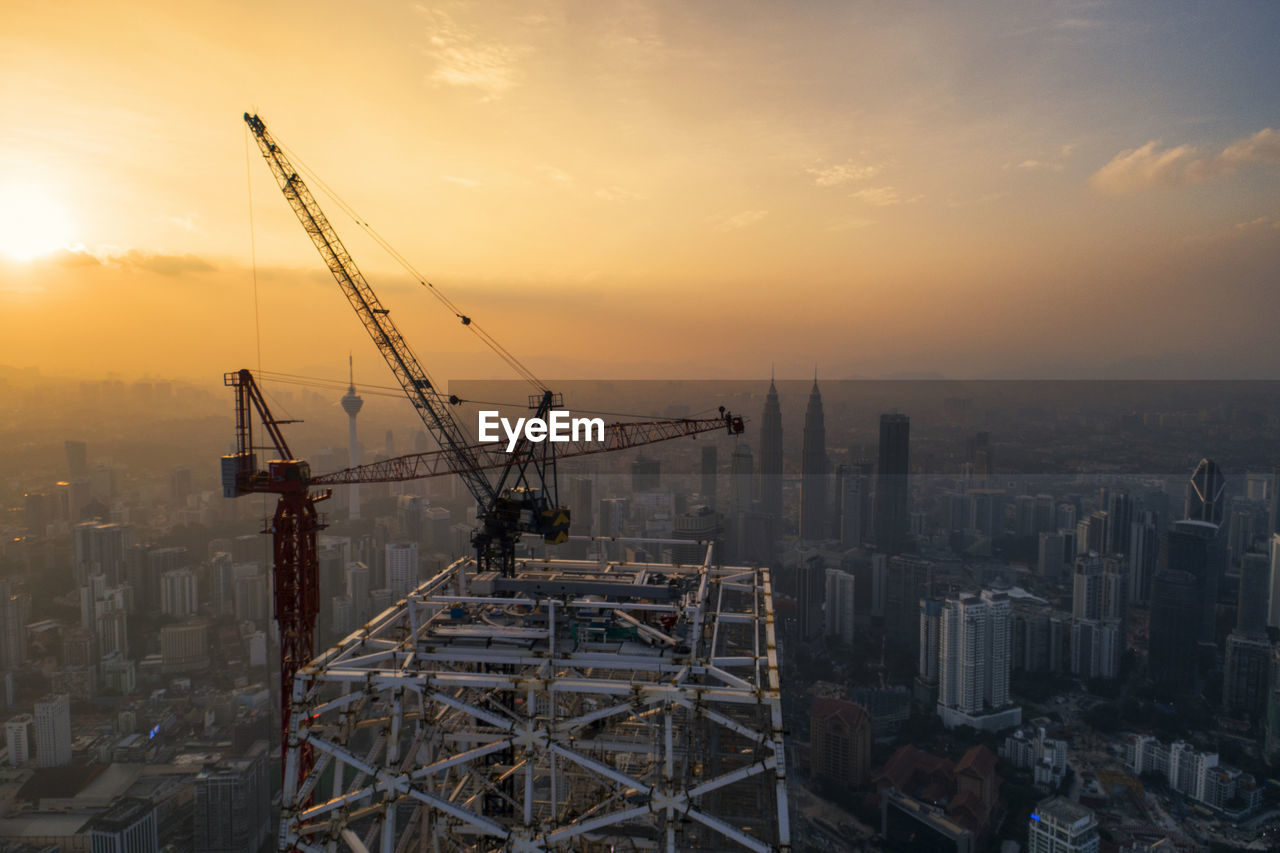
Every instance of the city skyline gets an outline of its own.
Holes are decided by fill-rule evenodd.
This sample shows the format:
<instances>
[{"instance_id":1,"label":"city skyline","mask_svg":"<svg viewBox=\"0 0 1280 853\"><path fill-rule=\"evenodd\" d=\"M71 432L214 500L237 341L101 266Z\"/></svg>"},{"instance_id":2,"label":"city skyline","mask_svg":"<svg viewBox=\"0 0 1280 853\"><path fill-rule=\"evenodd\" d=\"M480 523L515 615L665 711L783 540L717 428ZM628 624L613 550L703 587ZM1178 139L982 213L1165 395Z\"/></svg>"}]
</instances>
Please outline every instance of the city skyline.
<instances>
[{"instance_id":1,"label":"city skyline","mask_svg":"<svg viewBox=\"0 0 1280 853\"><path fill-rule=\"evenodd\" d=\"M302 326L373 365L372 354L258 162L247 163L240 113L255 108L358 212L541 374L579 377L762 376L756 340L773 342L780 376L803 376L816 361L823 376L1238 377L1273 376L1280 354L1270 291L1280 259L1274 189L1280 176L1280 89L1271 57L1280 22L1274 6L1163 4L1158 15L1140 7L1079 2L1049 5L987 3L961 10L933 5L812 4L803 16L720 4L345 6L193 9L134 3L131 15L86 4L70 11L28 5L11 10L1 42L5 133L0 138L0 306L16 323L0 348L0 364L80 377L87 363L132 376L153 369L156 351L182 350L181 379L208 376L257 359L252 261L256 252L262 363L270 369L302 371L282 329ZM505 376L501 363L481 350L347 220L336 223L423 353L447 377ZM568 315L575 327L551 352L516 344ZM1074 318L1088 305L1091 342L1083 348Z\"/></svg>"}]
</instances>

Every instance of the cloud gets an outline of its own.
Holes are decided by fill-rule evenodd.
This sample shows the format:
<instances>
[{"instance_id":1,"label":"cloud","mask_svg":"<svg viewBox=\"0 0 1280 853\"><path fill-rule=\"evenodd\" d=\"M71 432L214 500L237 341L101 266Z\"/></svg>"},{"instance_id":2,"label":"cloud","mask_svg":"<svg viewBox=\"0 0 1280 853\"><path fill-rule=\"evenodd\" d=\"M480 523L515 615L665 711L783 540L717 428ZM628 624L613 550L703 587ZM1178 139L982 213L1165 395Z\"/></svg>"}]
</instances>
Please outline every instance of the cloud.
<instances>
[{"instance_id":1,"label":"cloud","mask_svg":"<svg viewBox=\"0 0 1280 853\"><path fill-rule=\"evenodd\" d=\"M563 184L568 184L573 183L574 179L571 175L555 167L547 165L541 165L536 168L545 178L553 182Z\"/></svg>"},{"instance_id":2,"label":"cloud","mask_svg":"<svg viewBox=\"0 0 1280 853\"><path fill-rule=\"evenodd\" d=\"M123 254L108 256L107 261L123 268L141 270L169 277L178 277L190 273L206 273L216 271L216 266L193 254L174 255L148 252L137 250L131 250Z\"/></svg>"},{"instance_id":3,"label":"cloud","mask_svg":"<svg viewBox=\"0 0 1280 853\"><path fill-rule=\"evenodd\" d=\"M630 201L640 199L644 197L640 194L621 187L612 186L597 189L595 192L596 197L606 201Z\"/></svg>"},{"instance_id":4,"label":"cloud","mask_svg":"<svg viewBox=\"0 0 1280 853\"><path fill-rule=\"evenodd\" d=\"M1266 128L1249 137L1234 141L1219 153L1206 155L1196 148L1187 144L1165 149L1160 141L1153 140L1138 148L1122 151L1090 178L1090 185L1099 192L1118 195L1159 187L1182 187L1230 174L1248 166L1280 162L1280 129Z\"/></svg>"},{"instance_id":5,"label":"cloud","mask_svg":"<svg viewBox=\"0 0 1280 853\"><path fill-rule=\"evenodd\" d=\"M768 214L768 210L747 210L721 220L715 227L715 231L727 232L744 228L756 223L763 219Z\"/></svg>"},{"instance_id":6,"label":"cloud","mask_svg":"<svg viewBox=\"0 0 1280 853\"><path fill-rule=\"evenodd\" d=\"M419 6L414 7L429 19L429 45L424 51L436 66L427 79L433 84L477 89L485 94L484 100L496 100L518 83L518 62L525 50L493 40L484 39L462 27L446 11Z\"/></svg>"},{"instance_id":7,"label":"cloud","mask_svg":"<svg viewBox=\"0 0 1280 853\"><path fill-rule=\"evenodd\" d=\"M852 196L867 204L875 206L888 206L907 203L913 203L919 200L920 196L904 198L896 187L890 186L882 186L855 191Z\"/></svg>"},{"instance_id":8,"label":"cloud","mask_svg":"<svg viewBox=\"0 0 1280 853\"><path fill-rule=\"evenodd\" d=\"M1280 230L1280 217L1275 218L1268 216L1261 216L1252 220L1238 223L1234 226L1234 230L1252 232L1265 229Z\"/></svg>"},{"instance_id":9,"label":"cloud","mask_svg":"<svg viewBox=\"0 0 1280 853\"><path fill-rule=\"evenodd\" d=\"M1040 156L1024 159L1020 161L1005 163L1002 168L1007 171L1011 170L1026 171L1050 171L1059 172L1064 169L1066 160L1070 157L1077 146L1073 143L1061 145L1058 151L1047 156Z\"/></svg>"},{"instance_id":10,"label":"cloud","mask_svg":"<svg viewBox=\"0 0 1280 853\"><path fill-rule=\"evenodd\" d=\"M102 261L97 257L82 248L60 250L50 255L47 260L56 265L70 268L101 265Z\"/></svg>"},{"instance_id":11,"label":"cloud","mask_svg":"<svg viewBox=\"0 0 1280 853\"><path fill-rule=\"evenodd\" d=\"M951 199L947 202L947 206L951 208L959 208L974 205L981 205L991 203L1007 196L1009 193L1001 191L988 193L976 197L964 199Z\"/></svg>"},{"instance_id":12,"label":"cloud","mask_svg":"<svg viewBox=\"0 0 1280 853\"><path fill-rule=\"evenodd\" d=\"M441 175L442 180L467 188L479 188L485 186L479 181L461 176L445 175Z\"/></svg>"},{"instance_id":13,"label":"cloud","mask_svg":"<svg viewBox=\"0 0 1280 853\"><path fill-rule=\"evenodd\" d=\"M814 176L814 184L823 187L838 186L847 182L867 180L876 176L881 172L883 167L878 165L860 165L855 163L850 159L842 163L826 166L819 166L809 167L805 169L807 173Z\"/></svg>"},{"instance_id":14,"label":"cloud","mask_svg":"<svg viewBox=\"0 0 1280 853\"><path fill-rule=\"evenodd\" d=\"M875 224L875 220L859 217L850 216L838 219L828 224L826 230L836 232L855 230L869 227Z\"/></svg>"},{"instance_id":15,"label":"cloud","mask_svg":"<svg viewBox=\"0 0 1280 853\"><path fill-rule=\"evenodd\" d=\"M1017 163L1006 164L1004 169L1014 169L1024 171L1061 171L1064 167L1063 163L1056 161L1048 161L1033 159L1028 159Z\"/></svg>"},{"instance_id":16,"label":"cloud","mask_svg":"<svg viewBox=\"0 0 1280 853\"><path fill-rule=\"evenodd\" d=\"M1071 31L1092 30L1097 29L1103 26L1103 22L1099 19L1079 17L1068 17L1054 22L1053 29Z\"/></svg>"},{"instance_id":17,"label":"cloud","mask_svg":"<svg viewBox=\"0 0 1280 853\"><path fill-rule=\"evenodd\" d=\"M164 218L168 221L188 232L195 232L198 228L197 221L199 218L198 214L193 213L189 213L183 216L169 216Z\"/></svg>"}]
</instances>

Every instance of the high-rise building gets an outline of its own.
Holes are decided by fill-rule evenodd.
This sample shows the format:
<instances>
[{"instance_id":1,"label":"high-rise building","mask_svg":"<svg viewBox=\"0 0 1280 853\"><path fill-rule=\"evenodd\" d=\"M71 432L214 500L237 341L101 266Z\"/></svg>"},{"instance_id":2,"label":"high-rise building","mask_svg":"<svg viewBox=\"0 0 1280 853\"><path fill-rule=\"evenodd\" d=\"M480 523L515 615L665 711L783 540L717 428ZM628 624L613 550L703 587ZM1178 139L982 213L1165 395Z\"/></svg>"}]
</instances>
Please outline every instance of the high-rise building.
<instances>
[{"instance_id":1,"label":"high-rise building","mask_svg":"<svg viewBox=\"0 0 1280 853\"><path fill-rule=\"evenodd\" d=\"M821 394L815 378L806 409L803 434L800 529L800 538L806 540L818 540L828 538L830 533L828 510L828 481L825 422Z\"/></svg>"},{"instance_id":2,"label":"high-rise building","mask_svg":"<svg viewBox=\"0 0 1280 853\"><path fill-rule=\"evenodd\" d=\"M1220 567L1215 557L1217 553L1215 546L1218 529L1213 523L1191 520L1176 522L1173 530L1161 534L1157 562L1157 571L1187 571L1196 577L1200 614L1196 639L1201 643L1210 644L1214 641L1216 608Z\"/></svg>"},{"instance_id":3,"label":"high-rise building","mask_svg":"<svg viewBox=\"0 0 1280 853\"><path fill-rule=\"evenodd\" d=\"M398 600L408 595L418 584L418 545L414 542L406 543L388 543L385 552L386 572L388 587L394 600Z\"/></svg>"},{"instance_id":4,"label":"high-rise building","mask_svg":"<svg viewBox=\"0 0 1280 853\"><path fill-rule=\"evenodd\" d=\"M1157 526L1153 513L1145 511L1140 519L1134 520L1130 526L1128 557L1130 579L1129 600L1134 604L1145 605L1149 602L1152 579L1156 570L1159 547L1159 540Z\"/></svg>"},{"instance_id":5,"label":"high-rise building","mask_svg":"<svg viewBox=\"0 0 1280 853\"><path fill-rule=\"evenodd\" d=\"M1118 676L1126 638L1125 622L1129 581L1124 558L1114 556L1100 557L1095 553L1076 556L1073 574L1073 604L1071 634L1071 673L1084 677L1112 679Z\"/></svg>"},{"instance_id":6,"label":"high-rise building","mask_svg":"<svg viewBox=\"0 0 1280 853\"><path fill-rule=\"evenodd\" d=\"M855 576L840 569L827 569L825 577L824 634L838 639L846 645L851 645L854 639L855 617Z\"/></svg>"},{"instance_id":7,"label":"high-rise building","mask_svg":"<svg viewBox=\"0 0 1280 853\"><path fill-rule=\"evenodd\" d=\"M34 709L35 732L37 749L36 760L39 767L54 767L70 763L72 756L72 738L70 716L70 700L66 694L50 694L35 702Z\"/></svg>"},{"instance_id":8,"label":"high-rise building","mask_svg":"<svg viewBox=\"0 0 1280 853\"><path fill-rule=\"evenodd\" d=\"M1072 614L1075 619L1101 619L1102 603L1102 562L1096 553L1076 557L1073 569L1073 603Z\"/></svg>"},{"instance_id":9,"label":"high-rise building","mask_svg":"<svg viewBox=\"0 0 1280 853\"><path fill-rule=\"evenodd\" d=\"M717 506L717 469L718 463L716 446L712 444L706 444L701 447L700 464L700 493L706 504L714 510Z\"/></svg>"},{"instance_id":10,"label":"high-rise building","mask_svg":"<svg viewBox=\"0 0 1280 853\"><path fill-rule=\"evenodd\" d=\"M236 619L241 622L251 622L261 627L270 617L271 611L271 599L269 581L266 575L260 572L256 563L238 563L233 565L233 608Z\"/></svg>"},{"instance_id":11,"label":"high-rise building","mask_svg":"<svg viewBox=\"0 0 1280 853\"><path fill-rule=\"evenodd\" d=\"M912 555L899 555L885 559L882 612L886 634L891 641L910 647L914 653L919 640L918 623L918 603L921 598L933 595L933 577L935 564L931 561Z\"/></svg>"},{"instance_id":12,"label":"high-rise building","mask_svg":"<svg viewBox=\"0 0 1280 853\"><path fill-rule=\"evenodd\" d=\"M1280 533L1280 467L1273 467L1269 487L1268 532L1267 536L1268 540Z\"/></svg>"},{"instance_id":13,"label":"high-rise building","mask_svg":"<svg viewBox=\"0 0 1280 853\"><path fill-rule=\"evenodd\" d=\"M825 579L826 566L821 552L812 551L801 553L796 569L797 628L802 639L809 640L817 638L823 629L822 606L826 588Z\"/></svg>"},{"instance_id":14,"label":"high-rise building","mask_svg":"<svg viewBox=\"0 0 1280 853\"><path fill-rule=\"evenodd\" d=\"M760 513L754 513L753 491L754 487L754 461L749 445L739 441L734 447L730 460L728 532L728 558L736 562L767 560L768 555L753 547L754 541L749 534L749 527Z\"/></svg>"},{"instance_id":15,"label":"high-rise building","mask_svg":"<svg viewBox=\"0 0 1280 853\"><path fill-rule=\"evenodd\" d=\"M190 556L186 547L176 547L153 548L146 552L142 575L138 579L138 584L133 584L133 578L130 582L134 587L134 593L138 608L143 611L155 611L160 609L162 604L162 576L167 572L191 566ZM262 538L254 536L255 541Z\"/></svg>"},{"instance_id":16,"label":"high-rise building","mask_svg":"<svg viewBox=\"0 0 1280 853\"><path fill-rule=\"evenodd\" d=\"M181 466L170 472L170 499L176 507L186 507L188 499L193 492L192 472L190 468L185 466Z\"/></svg>"},{"instance_id":17,"label":"high-rise building","mask_svg":"<svg viewBox=\"0 0 1280 853\"><path fill-rule=\"evenodd\" d=\"M700 564L706 559L708 541L714 545L712 555L714 564L722 562L722 557L719 553L723 534L720 516L709 506L697 505L675 518L672 533L672 538L702 544L672 545L672 562L686 565Z\"/></svg>"},{"instance_id":18,"label":"high-rise building","mask_svg":"<svg viewBox=\"0 0 1280 853\"><path fill-rule=\"evenodd\" d=\"M1265 554L1249 553L1244 556L1239 587L1236 628L1228 635L1224 663L1223 706L1228 714L1257 722L1265 720L1271 673L1272 649L1266 631L1267 603L1270 569L1269 560Z\"/></svg>"},{"instance_id":19,"label":"high-rise building","mask_svg":"<svg viewBox=\"0 0 1280 853\"><path fill-rule=\"evenodd\" d=\"M1280 628L1280 532L1272 535L1268 542L1270 555L1269 584L1267 599L1268 603L1267 626Z\"/></svg>"},{"instance_id":20,"label":"high-rise building","mask_svg":"<svg viewBox=\"0 0 1280 853\"><path fill-rule=\"evenodd\" d=\"M990 433L986 431L979 431L967 440L967 456L973 486L982 487L994 472L994 461Z\"/></svg>"},{"instance_id":21,"label":"high-rise building","mask_svg":"<svg viewBox=\"0 0 1280 853\"><path fill-rule=\"evenodd\" d=\"M1134 500L1124 491L1118 490L1109 493L1107 505L1107 518L1104 536L1104 552L1110 554L1128 554L1134 510Z\"/></svg>"},{"instance_id":22,"label":"high-rise building","mask_svg":"<svg viewBox=\"0 0 1280 853\"><path fill-rule=\"evenodd\" d=\"M246 758L222 761L203 770L195 779L193 802L193 847L196 853L255 853L264 843L269 833L271 796L266 765L266 743L257 742Z\"/></svg>"},{"instance_id":23,"label":"high-rise building","mask_svg":"<svg viewBox=\"0 0 1280 853\"><path fill-rule=\"evenodd\" d=\"M1236 631L1254 635L1265 635L1267 625L1271 569L1268 555L1256 552L1251 552L1244 555L1242 562L1238 599Z\"/></svg>"},{"instance_id":24,"label":"high-rise building","mask_svg":"<svg viewBox=\"0 0 1280 853\"><path fill-rule=\"evenodd\" d=\"M1010 704L1009 684L1012 661L1012 626L1010 602L1007 593L988 591L979 595L969 594L947 599L943 605L939 625L939 682L938 713L946 726L969 725L979 729L996 730L1021 724L1021 709Z\"/></svg>"},{"instance_id":25,"label":"high-rise building","mask_svg":"<svg viewBox=\"0 0 1280 853\"><path fill-rule=\"evenodd\" d=\"M763 410L760 445L760 499L762 511L770 516L778 517L782 515L783 459L782 426L780 403L775 384L772 377Z\"/></svg>"},{"instance_id":26,"label":"high-rise building","mask_svg":"<svg viewBox=\"0 0 1280 853\"><path fill-rule=\"evenodd\" d=\"M570 478L569 485L569 506L573 536L587 536L596 534L596 528L594 522L593 479L587 476L575 476Z\"/></svg>"},{"instance_id":27,"label":"high-rise building","mask_svg":"<svg viewBox=\"0 0 1280 853\"><path fill-rule=\"evenodd\" d=\"M22 667L26 661L27 651L27 634L26 627L31 608L31 597L28 593L14 594L9 579L0 579L0 671L12 672Z\"/></svg>"},{"instance_id":28,"label":"high-rise building","mask_svg":"<svg viewBox=\"0 0 1280 853\"><path fill-rule=\"evenodd\" d=\"M599 501L599 509L597 535L607 537L620 537L627 534L627 527L630 515L630 501L626 498L606 498Z\"/></svg>"},{"instance_id":29,"label":"high-rise building","mask_svg":"<svg viewBox=\"0 0 1280 853\"><path fill-rule=\"evenodd\" d=\"M842 547L848 549L859 547L870 535L869 524L871 507L869 465L858 463L839 466L836 473L836 523L835 538L839 539Z\"/></svg>"},{"instance_id":30,"label":"high-rise building","mask_svg":"<svg viewBox=\"0 0 1280 853\"><path fill-rule=\"evenodd\" d=\"M1199 462L1186 487L1185 502L1185 518L1195 521L1207 522L1216 526L1223 525L1225 514L1225 478L1218 466L1213 460L1205 458Z\"/></svg>"},{"instance_id":31,"label":"high-rise building","mask_svg":"<svg viewBox=\"0 0 1280 853\"><path fill-rule=\"evenodd\" d=\"M814 776L846 789L860 787L867 782L870 768L871 718L866 708L856 703L828 697L815 697L811 706L810 717L812 769Z\"/></svg>"},{"instance_id":32,"label":"high-rise building","mask_svg":"<svg viewBox=\"0 0 1280 853\"><path fill-rule=\"evenodd\" d=\"M32 729L34 724L34 717L30 714L19 714L6 721L6 741L9 764L13 766L22 766L31 760Z\"/></svg>"},{"instance_id":33,"label":"high-rise building","mask_svg":"<svg viewBox=\"0 0 1280 853\"><path fill-rule=\"evenodd\" d=\"M353 602L350 596L342 595L330 597L330 622L328 629L332 636L339 638L346 636L356 625Z\"/></svg>"},{"instance_id":34,"label":"high-rise building","mask_svg":"<svg viewBox=\"0 0 1280 853\"><path fill-rule=\"evenodd\" d=\"M80 480L88 476L87 451L87 445L84 441L66 440L64 446L69 476L69 480Z\"/></svg>"},{"instance_id":35,"label":"high-rise building","mask_svg":"<svg viewBox=\"0 0 1280 853\"><path fill-rule=\"evenodd\" d=\"M353 619L357 625L361 625L368 621L371 615L369 594L371 581L370 569L363 562L350 562L346 564L345 577L345 585L346 595L351 601Z\"/></svg>"},{"instance_id":36,"label":"high-rise building","mask_svg":"<svg viewBox=\"0 0 1280 853\"><path fill-rule=\"evenodd\" d=\"M1038 804L1031 814L1028 826L1028 853L1098 853L1100 843L1097 820L1093 811L1065 797L1056 796Z\"/></svg>"},{"instance_id":37,"label":"high-rise building","mask_svg":"<svg viewBox=\"0 0 1280 853\"><path fill-rule=\"evenodd\" d=\"M1062 573L1066 562L1065 539L1061 533L1043 532L1039 534L1039 547L1037 567L1039 576L1055 581Z\"/></svg>"},{"instance_id":38,"label":"high-rise building","mask_svg":"<svg viewBox=\"0 0 1280 853\"><path fill-rule=\"evenodd\" d=\"M939 677L939 664L941 617L944 600L929 598L920 598L919 603L920 622L919 632L918 681L930 688L936 689Z\"/></svg>"},{"instance_id":39,"label":"high-rise building","mask_svg":"<svg viewBox=\"0 0 1280 853\"><path fill-rule=\"evenodd\" d=\"M659 491L661 482L661 465L659 460L648 458L639 454L631 463L632 491L639 493Z\"/></svg>"},{"instance_id":40,"label":"high-rise building","mask_svg":"<svg viewBox=\"0 0 1280 853\"><path fill-rule=\"evenodd\" d=\"M874 518L874 537L877 550L891 555L900 553L908 545L909 517L909 418L906 414L889 413L881 415Z\"/></svg>"},{"instance_id":41,"label":"high-rise building","mask_svg":"<svg viewBox=\"0 0 1280 853\"><path fill-rule=\"evenodd\" d=\"M1177 695L1196 693L1196 652L1199 633L1198 627L1202 610L1199 580L1189 571L1162 569L1157 572L1153 581L1150 608L1149 649L1149 669L1151 677L1162 690Z\"/></svg>"},{"instance_id":42,"label":"high-rise building","mask_svg":"<svg viewBox=\"0 0 1280 853\"><path fill-rule=\"evenodd\" d=\"M166 615L178 618L183 618L195 615L199 608L197 577L191 569L185 568L164 573L161 578L161 611Z\"/></svg>"},{"instance_id":43,"label":"high-rise building","mask_svg":"<svg viewBox=\"0 0 1280 853\"><path fill-rule=\"evenodd\" d=\"M160 632L160 644L162 664L162 671L167 674L190 672L207 669L210 664L208 623L198 619L179 624L164 625Z\"/></svg>"},{"instance_id":44,"label":"high-rise building","mask_svg":"<svg viewBox=\"0 0 1280 853\"><path fill-rule=\"evenodd\" d=\"M356 392L354 385L353 360L349 355L349 370L350 382L348 391L340 400L342 407L349 417L349 466L354 467L359 464L359 447L357 439L357 416L363 407L363 400ZM347 486L349 497L349 519L356 520L360 518L360 500L359 487L356 483Z\"/></svg>"},{"instance_id":45,"label":"high-rise building","mask_svg":"<svg viewBox=\"0 0 1280 853\"><path fill-rule=\"evenodd\" d=\"M213 554L210 560L210 586L212 611L215 617L229 615L234 612L234 564L232 556L229 552L220 551Z\"/></svg>"},{"instance_id":46,"label":"high-rise building","mask_svg":"<svg viewBox=\"0 0 1280 853\"><path fill-rule=\"evenodd\" d=\"M117 802L96 817L89 826L89 853L157 853L159 846L158 826L155 806L148 801L138 798L126 798Z\"/></svg>"},{"instance_id":47,"label":"high-rise building","mask_svg":"<svg viewBox=\"0 0 1280 853\"><path fill-rule=\"evenodd\" d=\"M750 511L755 503L753 498L755 467L754 458L749 445L740 441L735 444L730 459L730 511L733 515Z\"/></svg>"}]
</instances>

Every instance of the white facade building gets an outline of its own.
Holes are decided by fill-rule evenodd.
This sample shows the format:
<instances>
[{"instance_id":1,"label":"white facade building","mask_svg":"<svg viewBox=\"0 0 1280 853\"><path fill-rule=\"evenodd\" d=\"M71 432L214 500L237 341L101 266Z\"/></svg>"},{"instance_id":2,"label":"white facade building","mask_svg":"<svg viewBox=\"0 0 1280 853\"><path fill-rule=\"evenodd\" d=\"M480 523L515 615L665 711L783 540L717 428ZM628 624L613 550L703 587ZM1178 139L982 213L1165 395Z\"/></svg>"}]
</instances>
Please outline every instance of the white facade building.
<instances>
[{"instance_id":1,"label":"white facade building","mask_svg":"<svg viewBox=\"0 0 1280 853\"><path fill-rule=\"evenodd\" d=\"M947 599L943 604L939 626L939 686L938 713L947 727L967 725L982 729L997 730L1021 724L1021 709L1009 703L1009 682L1012 659L1012 622L1009 598L1005 593L984 591L979 595L969 594Z\"/></svg>"},{"instance_id":2,"label":"white facade building","mask_svg":"<svg viewBox=\"0 0 1280 853\"><path fill-rule=\"evenodd\" d=\"M1032 811L1028 826L1028 853L1096 853L1099 849L1099 838L1097 820L1092 810L1064 797L1054 797L1041 803Z\"/></svg>"},{"instance_id":3,"label":"white facade building","mask_svg":"<svg viewBox=\"0 0 1280 853\"><path fill-rule=\"evenodd\" d=\"M393 600L400 600L418 585L418 543L388 543L386 547L386 572L387 582Z\"/></svg>"},{"instance_id":4,"label":"white facade building","mask_svg":"<svg viewBox=\"0 0 1280 853\"><path fill-rule=\"evenodd\" d=\"M20 714L6 721L6 741L9 765L20 766L31 760L31 733L34 720L31 714Z\"/></svg>"},{"instance_id":5,"label":"white facade building","mask_svg":"<svg viewBox=\"0 0 1280 853\"><path fill-rule=\"evenodd\" d=\"M176 618L185 618L196 615L199 609L198 588L196 575L190 568L183 568L164 573L161 578L161 609L164 614Z\"/></svg>"},{"instance_id":6,"label":"white facade building","mask_svg":"<svg viewBox=\"0 0 1280 853\"><path fill-rule=\"evenodd\" d=\"M67 694L50 694L35 703L34 714L37 750L36 761L40 767L60 766L70 763L72 755L71 744L70 702Z\"/></svg>"}]
</instances>

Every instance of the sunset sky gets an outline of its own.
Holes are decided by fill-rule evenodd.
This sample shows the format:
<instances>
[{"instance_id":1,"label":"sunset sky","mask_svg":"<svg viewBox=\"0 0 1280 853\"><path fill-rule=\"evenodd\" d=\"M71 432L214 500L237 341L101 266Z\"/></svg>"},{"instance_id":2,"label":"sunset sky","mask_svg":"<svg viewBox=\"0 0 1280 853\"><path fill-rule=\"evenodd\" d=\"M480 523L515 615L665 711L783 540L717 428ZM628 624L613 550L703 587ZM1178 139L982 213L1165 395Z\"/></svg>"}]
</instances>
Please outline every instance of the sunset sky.
<instances>
[{"instance_id":1,"label":"sunset sky","mask_svg":"<svg viewBox=\"0 0 1280 853\"><path fill-rule=\"evenodd\" d=\"M272 370L340 375L352 350L360 378L385 384L390 377L250 143L240 115L249 109L408 258L531 367L545 377L750 377L768 375L880 376L931 371L950 377L1280 377L1280 3L907 2L59 3L6 1L0 41L0 364L61 376L163 376L216 381L223 371L257 364L251 234L256 250L262 367ZM506 377L505 369L321 194L318 199L422 359L437 378Z\"/></svg>"}]
</instances>

